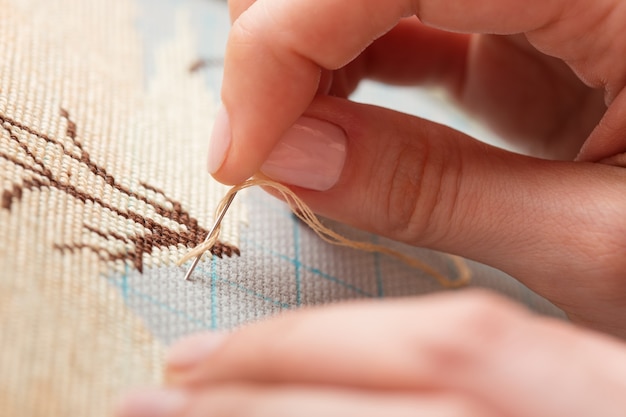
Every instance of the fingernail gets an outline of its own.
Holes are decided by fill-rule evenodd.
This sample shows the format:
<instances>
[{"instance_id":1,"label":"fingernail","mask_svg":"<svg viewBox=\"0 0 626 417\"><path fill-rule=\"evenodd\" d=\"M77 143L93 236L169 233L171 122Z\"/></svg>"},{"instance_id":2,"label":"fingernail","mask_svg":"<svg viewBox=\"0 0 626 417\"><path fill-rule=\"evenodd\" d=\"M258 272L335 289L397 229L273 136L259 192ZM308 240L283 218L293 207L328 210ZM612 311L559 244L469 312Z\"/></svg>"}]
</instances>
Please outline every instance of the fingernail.
<instances>
[{"instance_id":1,"label":"fingernail","mask_svg":"<svg viewBox=\"0 0 626 417\"><path fill-rule=\"evenodd\" d=\"M226 338L226 334L216 333L200 333L185 338L175 344L169 351L166 360L168 367L173 368L189 368L202 362L218 348Z\"/></svg>"},{"instance_id":2,"label":"fingernail","mask_svg":"<svg viewBox=\"0 0 626 417\"><path fill-rule=\"evenodd\" d=\"M121 401L117 408L115 415L117 417L166 417L178 415L188 403L188 399L187 394L181 391L161 389L146 389L129 394Z\"/></svg>"},{"instance_id":3,"label":"fingernail","mask_svg":"<svg viewBox=\"0 0 626 417\"><path fill-rule=\"evenodd\" d=\"M228 115L223 105L221 105L217 113L210 139L208 161L208 171L212 174L218 171L224 161L231 142L231 129Z\"/></svg>"},{"instance_id":4,"label":"fingernail","mask_svg":"<svg viewBox=\"0 0 626 417\"><path fill-rule=\"evenodd\" d=\"M317 119L302 116L283 136L261 168L262 173L277 181L319 191L326 191L336 184L341 174L345 160L347 139L343 130L336 125Z\"/></svg>"}]
</instances>

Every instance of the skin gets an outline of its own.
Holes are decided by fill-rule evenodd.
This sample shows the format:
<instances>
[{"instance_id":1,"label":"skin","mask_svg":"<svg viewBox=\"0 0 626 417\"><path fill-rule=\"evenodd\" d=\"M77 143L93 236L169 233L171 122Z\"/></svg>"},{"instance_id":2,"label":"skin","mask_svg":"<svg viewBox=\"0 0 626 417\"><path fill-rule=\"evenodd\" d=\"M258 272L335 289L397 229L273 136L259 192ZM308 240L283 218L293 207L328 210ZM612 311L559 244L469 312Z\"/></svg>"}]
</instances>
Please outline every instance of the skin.
<instances>
[{"instance_id":1,"label":"skin","mask_svg":"<svg viewBox=\"0 0 626 417\"><path fill-rule=\"evenodd\" d=\"M623 393L626 388L626 349L621 341L596 332L581 329L560 321L535 316L519 306L492 294L473 290L384 302L351 302L320 309L305 309L243 328L231 335L197 334L179 343L170 353L166 376L168 382L166 388L134 392L120 408L117 415L123 417L194 417L205 416L228 417L353 416L376 417L432 416L451 417L551 417L622 416L626 402ZM157 402L167 393L175 393L182 401L173 411L162 414ZM195 350L193 362L181 363L178 358Z\"/></svg>"},{"instance_id":2,"label":"skin","mask_svg":"<svg viewBox=\"0 0 626 417\"><path fill-rule=\"evenodd\" d=\"M314 0L230 0L233 25L226 52L222 99L231 122L232 141L224 162L213 175L224 183L237 183L257 172L284 132L303 114L339 125L348 137L347 161L337 185L324 192L293 188L316 212L395 239L472 258L504 270L565 310L572 324L537 317L501 298L473 291L375 303L355 303L291 313L240 330L230 336L199 334L172 348L165 390L184 394L185 406L171 416L416 416L618 416L626 407L622 394L626 386L626 324L626 170L626 31L626 2L619 0L462 0ZM521 155L490 147L452 129L387 109L350 102L347 97L364 77L396 84L443 85L465 110L482 119L528 155ZM180 365L180 352L197 352L193 364ZM118 415L130 417L131 413L132 395ZM207 352L199 348L219 339L221 343Z\"/></svg>"},{"instance_id":3,"label":"skin","mask_svg":"<svg viewBox=\"0 0 626 417\"><path fill-rule=\"evenodd\" d=\"M621 167L626 149L626 93L626 62L621 58L626 42L622 28L626 18L626 3L616 0L593 2L562 0L524 2L517 0L456 0L392 1L362 0L358 2L318 1L237 0L229 2L233 23L226 54L222 100L230 118L233 139L224 162L214 175L221 182L236 183L256 172L286 129L302 114L334 123L346 132L348 139L347 161L339 182L325 193L295 188L299 195L318 213L394 239L468 257L504 270L566 311L572 321L620 336L626 336L626 258L623 254L626 247L626 194L622 192L626 171ZM493 148L443 126L381 108L353 103L345 98L365 76L399 84L434 84L446 87L464 108L486 121L509 140L537 156L524 156Z\"/></svg>"}]
</instances>

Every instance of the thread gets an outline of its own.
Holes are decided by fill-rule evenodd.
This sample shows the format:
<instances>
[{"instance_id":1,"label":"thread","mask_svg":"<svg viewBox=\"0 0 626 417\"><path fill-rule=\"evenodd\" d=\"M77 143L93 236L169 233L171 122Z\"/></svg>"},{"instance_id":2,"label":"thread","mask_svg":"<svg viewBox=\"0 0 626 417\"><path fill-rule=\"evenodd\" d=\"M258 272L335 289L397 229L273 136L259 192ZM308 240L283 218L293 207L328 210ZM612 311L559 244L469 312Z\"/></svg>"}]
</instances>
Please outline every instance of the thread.
<instances>
[{"instance_id":1,"label":"thread","mask_svg":"<svg viewBox=\"0 0 626 417\"><path fill-rule=\"evenodd\" d=\"M358 241L352 240L343 236L324 225L308 206L290 189L284 185L266 178L249 178L241 184L233 186L219 203L216 209L216 216L221 213L231 196L241 190L255 186L268 187L277 191L284 199L294 214L305 223L323 240L331 244L348 247L367 252L376 252L390 256L399 260L409 266L420 270L433 277L443 286L449 288L464 286L471 280L471 270L463 258L453 255L446 254L455 265L458 276L454 279L449 278L422 261L399 251L380 245L369 242ZM218 229L212 238L198 245L190 251L177 262L179 266L191 259L200 256L217 244L220 233Z\"/></svg>"}]
</instances>

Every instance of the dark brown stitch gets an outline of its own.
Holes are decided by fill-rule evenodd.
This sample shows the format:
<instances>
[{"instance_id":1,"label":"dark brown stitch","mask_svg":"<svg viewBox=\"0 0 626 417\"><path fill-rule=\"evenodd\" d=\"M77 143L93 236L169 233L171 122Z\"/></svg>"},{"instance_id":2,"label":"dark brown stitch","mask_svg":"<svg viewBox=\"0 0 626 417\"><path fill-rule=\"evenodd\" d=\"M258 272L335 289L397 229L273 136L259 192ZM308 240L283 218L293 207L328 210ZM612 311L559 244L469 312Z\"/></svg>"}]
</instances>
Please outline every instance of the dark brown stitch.
<instances>
[{"instance_id":1,"label":"dark brown stitch","mask_svg":"<svg viewBox=\"0 0 626 417\"><path fill-rule=\"evenodd\" d=\"M13 196L14 199L20 201L23 195L22 187L17 184L13 184L13 188L12 192Z\"/></svg>"},{"instance_id":2,"label":"dark brown stitch","mask_svg":"<svg viewBox=\"0 0 626 417\"><path fill-rule=\"evenodd\" d=\"M198 59L192 63L189 67L189 72L192 73L199 71L201 69L206 66L206 62L202 59Z\"/></svg>"},{"instance_id":3,"label":"dark brown stitch","mask_svg":"<svg viewBox=\"0 0 626 417\"><path fill-rule=\"evenodd\" d=\"M95 163L76 137L77 128L68 111L61 108L60 115L68 121L66 133L79 153L79 157L60 142L52 138L1 114L0 121L14 129L22 130L60 148L65 155L86 166L95 176L99 177L109 186L154 208L155 212L165 218L172 219L187 228L179 233L150 218L144 217L132 211L124 211L95 196L89 194L68 183L61 182L45 164L44 160L36 156L30 149L27 143L23 143L18 136L5 126L10 138L31 158L34 164L28 164L11 155L0 153L1 157L22 168L31 175L24 178L22 185L14 184L12 190L4 190L2 194L2 208L10 209L12 202L21 198L23 189L50 187L55 188L84 203L91 202L123 218L133 221L146 229L146 233L126 236L110 231L103 231L88 225L83 227L103 238L119 240L125 243L132 243L135 249L112 253L106 249L80 243L69 245L56 245L57 250L74 251L86 248L98 254L101 259L109 261L122 261L129 262L139 271L143 270L143 253L152 253L155 248L175 247L181 243L189 247L195 246L202 241L207 234L207 230L199 226L197 219L190 216L181 203L170 198L161 190L148 184L141 183L144 189L160 194L172 205L172 210L162 206L144 195L134 192L118 183L105 169ZM215 255L221 257L241 254L238 248L218 242L210 251Z\"/></svg>"},{"instance_id":4,"label":"dark brown stitch","mask_svg":"<svg viewBox=\"0 0 626 417\"><path fill-rule=\"evenodd\" d=\"M33 167L27 165L21 161L20 161L16 158L12 157L12 156L0 153L0 157L1 157L7 160L15 165L20 167L28 171L33 175L39 176L43 176L43 174L33 169ZM29 179L24 179L25 184L29 183Z\"/></svg>"},{"instance_id":5,"label":"dark brown stitch","mask_svg":"<svg viewBox=\"0 0 626 417\"><path fill-rule=\"evenodd\" d=\"M103 179L105 183L122 192L154 207L157 214L174 221L178 221L181 214L179 212L167 210L144 196L140 195L121 185L116 182L114 177L108 174L106 170L92 161L89 153L82 148L75 139L74 141L81 151L79 161L86 165L93 174ZM0 120L9 124L16 128L21 129L50 143L60 146L64 154L76 160L76 157L59 142L52 138L2 115L0 115ZM28 150L27 153L40 165L45 172L41 173L50 178L53 174L47 169L43 163L39 160ZM17 137L10 132L11 137L22 146L23 146ZM69 114L66 110L65 112L69 123Z\"/></svg>"},{"instance_id":6,"label":"dark brown stitch","mask_svg":"<svg viewBox=\"0 0 626 417\"><path fill-rule=\"evenodd\" d=\"M188 70L190 73L194 73L206 67L222 66L224 60L217 58L207 59L203 59L199 58L190 65Z\"/></svg>"},{"instance_id":7,"label":"dark brown stitch","mask_svg":"<svg viewBox=\"0 0 626 417\"><path fill-rule=\"evenodd\" d=\"M111 230L104 232L101 230L99 230L94 227L87 225L89 224L84 224L85 229L89 230L91 232L96 234L101 237L108 240L110 238L112 238L116 240L120 240L125 243L128 243L129 241L126 237L119 234Z\"/></svg>"},{"instance_id":8,"label":"dark brown stitch","mask_svg":"<svg viewBox=\"0 0 626 417\"><path fill-rule=\"evenodd\" d=\"M101 248L86 244L80 244L66 245L54 244L53 247L58 250L62 252L67 252L74 253L83 249L87 249L97 254L100 259L104 261L111 260L109 255L106 251Z\"/></svg>"},{"instance_id":9,"label":"dark brown stitch","mask_svg":"<svg viewBox=\"0 0 626 417\"><path fill-rule=\"evenodd\" d=\"M10 210L12 205L14 201L18 201L21 200L23 194L22 187L17 184L13 184L12 190L4 190L2 194L0 207L4 209Z\"/></svg>"},{"instance_id":10,"label":"dark brown stitch","mask_svg":"<svg viewBox=\"0 0 626 417\"><path fill-rule=\"evenodd\" d=\"M144 182L139 182L140 185L146 189L150 191L152 191L158 194L160 194L166 197L167 199L167 197L165 193L162 189L155 187Z\"/></svg>"},{"instance_id":11,"label":"dark brown stitch","mask_svg":"<svg viewBox=\"0 0 626 417\"><path fill-rule=\"evenodd\" d=\"M166 201L170 203L173 207L173 212L176 214L172 214L177 216L178 207L181 207L180 203L176 202L176 201L169 198L163 190L153 186L144 182L139 182L140 185L148 191L151 191L164 197ZM177 221L177 217L174 217L171 219ZM158 204L154 201L151 202L154 205ZM162 207L166 210L169 209L166 207Z\"/></svg>"},{"instance_id":12,"label":"dark brown stitch","mask_svg":"<svg viewBox=\"0 0 626 417\"><path fill-rule=\"evenodd\" d=\"M0 113L0 119L3 123L7 123L14 127L41 138L47 141L51 142L56 143L56 141L48 136L44 134L38 132L33 129L14 120Z\"/></svg>"},{"instance_id":13,"label":"dark brown stitch","mask_svg":"<svg viewBox=\"0 0 626 417\"><path fill-rule=\"evenodd\" d=\"M73 139L76 137L76 124L72 121L68 119L68 123L67 125L66 132L67 136L68 136Z\"/></svg>"},{"instance_id":14,"label":"dark brown stitch","mask_svg":"<svg viewBox=\"0 0 626 417\"><path fill-rule=\"evenodd\" d=\"M36 167L40 169L42 174L45 170L44 166L38 162L36 157L28 147L27 145L20 140L18 136L14 134L11 130L7 129L3 126L3 127L8 133L11 138L26 154L28 156L36 163Z\"/></svg>"},{"instance_id":15,"label":"dark brown stitch","mask_svg":"<svg viewBox=\"0 0 626 417\"><path fill-rule=\"evenodd\" d=\"M109 236L104 232L97 229L86 224L82 225L88 230L97 235L105 239L109 239Z\"/></svg>"},{"instance_id":16,"label":"dark brown stitch","mask_svg":"<svg viewBox=\"0 0 626 417\"><path fill-rule=\"evenodd\" d=\"M12 193L8 190L4 190L2 194L1 205L2 208L5 209L10 210L13 198L13 197Z\"/></svg>"},{"instance_id":17,"label":"dark brown stitch","mask_svg":"<svg viewBox=\"0 0 626 417\"><path fill-rule=\"evenodd\" d=\"M129 240L124 236L113 231L108 231L104 232L84 223L84 227L88 230L98 235L107 240L112 237L116 240L119 240L126 243L129 243Z\"/></svg>"},{"instance_id":18,"label":"dark brown stitch","mask_svg":"<svg viewBox=\"0 0 626 417\"><path fill-rule=\"evenodd\" d=\"M77 128L76 124L70 118L69 112L65 109L61 107L60 112L61 117L67 119L66 135L72 139L74 140L76 138Z\"/></svg>"}]
</instances>

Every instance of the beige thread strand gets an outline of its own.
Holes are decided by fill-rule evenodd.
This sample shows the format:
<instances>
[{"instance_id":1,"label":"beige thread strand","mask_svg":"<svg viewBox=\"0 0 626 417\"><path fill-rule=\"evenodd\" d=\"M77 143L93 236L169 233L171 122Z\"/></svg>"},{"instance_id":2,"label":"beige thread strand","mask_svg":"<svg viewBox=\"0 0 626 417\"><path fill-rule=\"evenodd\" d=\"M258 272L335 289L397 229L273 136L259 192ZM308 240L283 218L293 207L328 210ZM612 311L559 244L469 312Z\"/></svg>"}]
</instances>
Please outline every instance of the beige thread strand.
<instances>
[{"instance_id":1,"label":"beige thread strand","mask_svg":"<svg viewBox=\"0 0 626 417\"><path fill-rule=\"evenodd\" d=\"M458 273L458 278L453 280L447 277L422 261L390 248L368 242L356 241L349 239L326 227L306 204L292 191L287 187L274 181L263 178L251 178L238 185L232 187L217 206L216 213L220 213L228 200L234 193L249 187L256 186L269 187L274 189L280 193L296 216L308 225L320 238L329 243L336 245L344 246L368 252L378 252L398 259L410 266L419 269L435 278L442 286L450 288L466 285L471 280L471 271L463 258L453 255L448 255L454 263ZM195 257L200 256L209 250L217 243L220 233L218 229L212 238L200 244L191 250L177 262L178 266Z\"/></svg>"}]
</instances>

